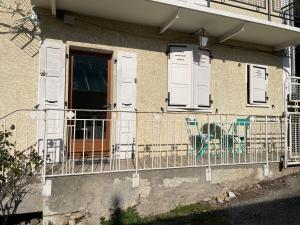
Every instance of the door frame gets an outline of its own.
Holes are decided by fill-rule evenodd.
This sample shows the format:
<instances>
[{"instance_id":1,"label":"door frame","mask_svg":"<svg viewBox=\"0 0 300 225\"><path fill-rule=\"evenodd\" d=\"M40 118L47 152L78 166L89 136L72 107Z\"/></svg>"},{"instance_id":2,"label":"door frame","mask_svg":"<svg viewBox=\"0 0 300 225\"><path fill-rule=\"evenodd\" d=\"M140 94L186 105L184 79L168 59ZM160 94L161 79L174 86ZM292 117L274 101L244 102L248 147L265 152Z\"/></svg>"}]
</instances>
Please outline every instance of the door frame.
<instances>
[{"instance_id":1,"label":"door frame","mask_svg":"<svg viewBox=\"0 0 300 225\"><path fill-rule=\"evenodd\" d=\"M112 85L112 54L95 52L90 51L73 49L69 49L69 60L68 83L68 93L67 106L68 110L77 110L72 108L73 98L73 76L74 54L79 54L95 56L104 56L108 60L107 65L108 76L107 79L107 105L111 107ZM105 125L106 127L105 138L103 139L95 139L93 144L92 140L88 141L90 139L85 139L85 147L91 147L94 143L95 149L98 145L102 148L102 140L103 140L103 149L99 151L93 150L95 151L89 151L85 150L85 155L89 155L91 153L97 156L98 153L102 153L99 155L102 157L109 157L110 151L110 147L111 127L111 112L107 111L106 116L106 121ZM74 140L75 144L74 151L75 155L80 156L83 154L83 139L73 139L70 140L68 145L71 153L73 151L72 144ZM67 138L70 139L70 137Z\"/></svg>"}]
</instances>

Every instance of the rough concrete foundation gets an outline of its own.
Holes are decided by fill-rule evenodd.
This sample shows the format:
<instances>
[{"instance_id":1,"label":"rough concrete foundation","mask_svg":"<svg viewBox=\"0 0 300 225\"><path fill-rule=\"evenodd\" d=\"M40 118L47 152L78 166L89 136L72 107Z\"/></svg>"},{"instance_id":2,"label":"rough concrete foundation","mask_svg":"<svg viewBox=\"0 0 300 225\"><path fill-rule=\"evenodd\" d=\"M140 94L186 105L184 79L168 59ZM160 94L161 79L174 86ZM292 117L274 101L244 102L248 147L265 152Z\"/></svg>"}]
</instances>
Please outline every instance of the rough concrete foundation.
<instances>
[{"instance_id":1,"label":"rough concrete foundation","mask_svg":"<svg viewBox=\"0 0 300 225\"><path fill-rule=\"evenodd\" d=\"M48 197L44 197L44 222L53 221L54 224L63 224L71 222L77 224L99 224L100 217L109 217L111 208L119 207L126 208L132 206L136 206L140 214L147 215L163 213L180 205L195 203L211 196L216 196L226 188L232 190L266 179L272 179L292 173L300 171L300 167L289 168L279 173L278 164L271 164L269 178L264 177L263 165L236 166L218 167L212 168L212 178L211 182L206 182L206 168L190 168L161 170L143 171L139 172L139 186L134 188L132 185L133 174L130 172L76 176L62 177L52 178L52 194Z\"/></svg>"}]
</instances>

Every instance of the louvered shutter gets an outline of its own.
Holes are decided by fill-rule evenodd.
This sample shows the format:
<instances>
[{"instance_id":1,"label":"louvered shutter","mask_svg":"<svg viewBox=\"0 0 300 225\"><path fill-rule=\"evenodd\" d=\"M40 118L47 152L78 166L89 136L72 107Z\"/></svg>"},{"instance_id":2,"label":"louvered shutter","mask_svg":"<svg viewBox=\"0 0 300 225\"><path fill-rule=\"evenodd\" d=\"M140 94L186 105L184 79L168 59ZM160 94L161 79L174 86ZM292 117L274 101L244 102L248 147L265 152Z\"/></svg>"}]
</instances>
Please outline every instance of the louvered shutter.
<instances>
[{"instance_id":1,"label":"louvered shutter","mask_svg":"<svg viewBox=\"0 0 300 225\"><path fill-rule=\"evenodd\" d=\"M267 94L266 96L267 90L267 75L268 77L267 71L267 67L263 66L255 65L250 65L249 68L249 72L250 80L249 78L250 83L249 87L249 91L250 97L249 95L250 104L262 103L266 103L267 101Z\"/></svg>"},{"instance_id":2,"label":"louvered shutter","mask_svg":"<svg viewBox=\"0 0 300 225\"><path fill-rule=\"evenodd\" d=\"M137 66L137 57L135 53L123 52L118 52L117 61L117 110L122 111L117 122L117 136L116 134L119 153L119 158L130 158L134 150L134 141L136 137L136 114L134 113L136 108L136 88Z\"/></svg>"},{"instance_id":3,"label":"louvered shutter","mask_svg":"<svg viewBox=\"0 0 300 225\"><path fill-rule=\"evenodd\" d=\"M187 47L183 46L170 46L170 50L168 62L168 94L169 106L174 106L184 108L191 108L191 104L192 100L191 96L192 82L192 50Z\"/></svg>"},{"instance_id":4,"label":"louvered shutter","mask_svg":"<svg viewBox=\"0 0 300 225\"><path fill-rule=\"evenodd\" d=\"M208 51L198 50L194 50L193 57L193 87L194 91L193 92L193 107L196 108L206 107L210 107L211 82L211 63L210 56Z\"/></svg>"}]
</instances>

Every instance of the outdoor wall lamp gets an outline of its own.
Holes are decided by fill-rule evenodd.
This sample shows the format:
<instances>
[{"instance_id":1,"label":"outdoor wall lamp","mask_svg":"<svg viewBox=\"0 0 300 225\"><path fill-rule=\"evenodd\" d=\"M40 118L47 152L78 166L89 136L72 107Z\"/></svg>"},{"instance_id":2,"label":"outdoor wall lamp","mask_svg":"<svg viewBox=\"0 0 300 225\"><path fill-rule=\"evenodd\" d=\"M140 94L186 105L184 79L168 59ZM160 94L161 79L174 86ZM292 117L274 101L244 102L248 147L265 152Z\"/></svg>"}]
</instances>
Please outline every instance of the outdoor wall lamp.
<instances>
[{"instance_id":1,"label":"outdoor wall lamp","mask_svg":"<svg viewBox=\"0 0 300 225\"><path fill-rule=\"evenodd\" d=\"M208 42L208 38L205 34L205 30L203 27L199 33L199 44L200 48L204 48L206 47Z\"/></svg>"}]
</instances>

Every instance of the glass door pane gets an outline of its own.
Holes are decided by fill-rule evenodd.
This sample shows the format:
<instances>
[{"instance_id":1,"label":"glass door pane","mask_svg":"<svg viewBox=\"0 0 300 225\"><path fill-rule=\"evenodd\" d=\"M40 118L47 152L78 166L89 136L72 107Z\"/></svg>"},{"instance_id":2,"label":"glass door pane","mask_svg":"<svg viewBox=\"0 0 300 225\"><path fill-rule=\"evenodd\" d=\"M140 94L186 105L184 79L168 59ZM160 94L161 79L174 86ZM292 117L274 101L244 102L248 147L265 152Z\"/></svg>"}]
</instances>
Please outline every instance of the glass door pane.
<instances>
[{"instance_id":1,"label":"glass door pane","mask_svg":"<svg viewBox=\"0 0 300 225\"><path fill-rule=\"evenodd\" d=\"M90 110L106 110L109 104L108 93L108 85L109 77L108 70L109 58L107 55L95 54L80 52L71 53L72 61L72 100L71 98L72 109L81 109L86 111L77 111L77 115L75 138L78 139L103 139L106 137L107 127L107 119L109 114L106 112L94 112Z\"/></svg>"}]
</instances>

